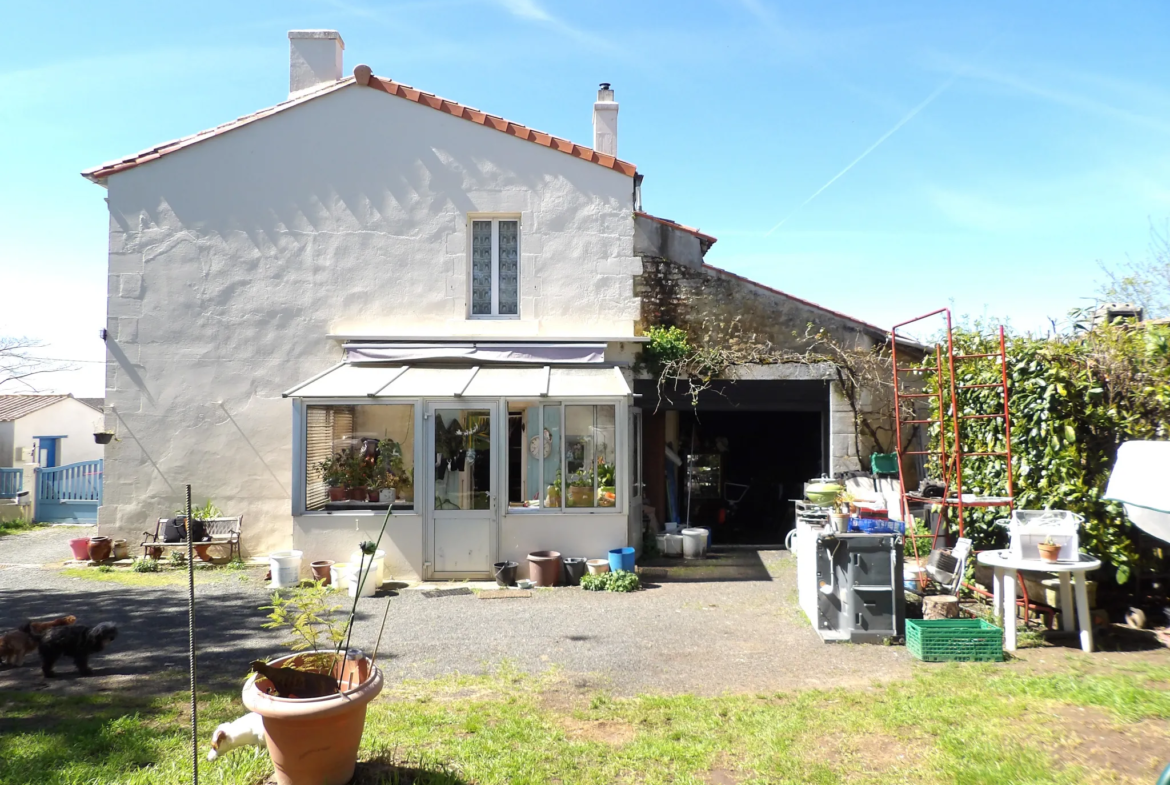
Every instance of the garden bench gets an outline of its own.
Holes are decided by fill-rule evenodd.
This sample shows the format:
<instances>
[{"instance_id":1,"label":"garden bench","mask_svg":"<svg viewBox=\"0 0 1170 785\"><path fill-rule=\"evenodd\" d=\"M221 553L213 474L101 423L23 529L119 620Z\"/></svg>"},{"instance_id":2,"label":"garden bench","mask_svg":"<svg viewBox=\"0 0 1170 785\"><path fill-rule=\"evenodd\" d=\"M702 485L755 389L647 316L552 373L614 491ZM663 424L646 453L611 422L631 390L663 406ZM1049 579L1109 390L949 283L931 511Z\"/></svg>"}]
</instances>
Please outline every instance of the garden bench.
<instances>
[{"instance_id":1,"label":"garden bench","mask_svg":"<svg viewBox=\"0 0 1170 785\"><path fill-rule=\"evenodd\" d=\"M229 547L229 558L236 557L242 558L240 548L240 539L242 527L242 516L235 517L220 517L201 520L210 539L194 543L196 546L225 545ZM142 545L145 555L149 555L151 548L165 548L180 547L185 549L187 545L186 540L175 542L166 542L162 540L162 534L168 518L158 518L154 532L145 531Z\"/></svg>"}]
</instances>

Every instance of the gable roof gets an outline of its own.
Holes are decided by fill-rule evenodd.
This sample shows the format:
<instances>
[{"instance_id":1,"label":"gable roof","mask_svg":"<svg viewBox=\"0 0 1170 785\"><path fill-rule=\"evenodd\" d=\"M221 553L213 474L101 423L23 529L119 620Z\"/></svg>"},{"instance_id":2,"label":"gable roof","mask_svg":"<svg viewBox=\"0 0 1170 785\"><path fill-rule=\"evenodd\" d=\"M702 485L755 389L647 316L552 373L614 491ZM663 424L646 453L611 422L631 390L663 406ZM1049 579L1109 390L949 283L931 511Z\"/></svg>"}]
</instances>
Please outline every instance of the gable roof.
<instances>
[{"instance_id":1,"label":"gable roof","mask_svg":"<svg viewBox=\"0 0 1170 785\"><path fill-rule=\"evenodd\" d=\"M14 421L34 412L47 407L58 402L72 397L71 395L63 394L52 395L48 394L30 394L26 395L0 395L0 422Z\"/></svg>"},{"instance_id":2,"label":"gable roof","mask_svg":"<svg viewBox=\"0 0 1170 785\"><path fill-rule=\"evenodd\" d=\"M552 135L533 129L385 78L373 76L368 66L357 65L352 76L302 94L280 103L207 130L161 144L127 157L85 170L80 174L93 182L100 184L109 176L147 163L170 153L273 115L352 85L365 86L510 135L614 170L631 177L636 173L636 165Z\"/></svg>"}]
</instances>

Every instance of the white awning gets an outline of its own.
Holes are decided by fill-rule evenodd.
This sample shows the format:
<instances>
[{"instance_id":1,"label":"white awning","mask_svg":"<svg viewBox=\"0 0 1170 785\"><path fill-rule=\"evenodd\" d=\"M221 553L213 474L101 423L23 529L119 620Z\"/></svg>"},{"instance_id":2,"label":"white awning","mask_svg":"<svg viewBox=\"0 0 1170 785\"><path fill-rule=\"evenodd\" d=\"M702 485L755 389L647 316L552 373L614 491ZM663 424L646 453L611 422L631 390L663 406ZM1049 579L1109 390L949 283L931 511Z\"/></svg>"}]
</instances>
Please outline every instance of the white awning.
<instances>
[{"instance_id":1,"label":"white awning","mask_svg":"<svg viewBox=\"0 0 1170 785\"><path fill-rule=\"evenodd\" d=\"M348 363L370 362L407 364L415 362L454 360L474 364L487 363L532 364L540 366L547 364L604 364L606 343L573 342L555 343L548 342L478 343L445 342L441 343L403 342L390 343L350 342L343 345Z\"/></svg>"},{"instance_id":2,"label":"white awning","mask_svg":"<svg viewBox=\"0 0 1170 785\"><path fill-rule=\"evenodd\" d=\"M284 397L323 399L336 398L394 398L461 397L467 398L504 397L596 398L629 396L633 393L618 367L498 367L494 366L450 367L382 366L341 364L284 392Z\"/></svg>"}]
</instances>

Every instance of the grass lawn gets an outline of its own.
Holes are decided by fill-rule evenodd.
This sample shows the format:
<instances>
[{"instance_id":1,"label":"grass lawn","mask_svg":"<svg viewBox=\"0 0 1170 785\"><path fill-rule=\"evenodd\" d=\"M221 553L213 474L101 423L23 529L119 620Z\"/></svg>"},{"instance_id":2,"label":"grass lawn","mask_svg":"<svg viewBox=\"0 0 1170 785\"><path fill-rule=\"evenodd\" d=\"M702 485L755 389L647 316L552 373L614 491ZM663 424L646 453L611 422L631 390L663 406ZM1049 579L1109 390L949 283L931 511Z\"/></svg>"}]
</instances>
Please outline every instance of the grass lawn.
<instances>
[{"instance_id":1,"label":"grass lawn","mask_svg":"<svg viewBox=\"0 0 1170 785\"><path fill-rule=\"evenodd\" d=\"M741 783L952 783L959 785L1152 782L1170 757L1170 661L1101 662L1068 656L1051 672L1026 669L1022 664L925 666L912 679L869 688L700 698L691 696L610 697L603 693L581 693L555 673L535 678L504 670L485 677L459 677L395 685L370 707L361 758L375 762L357 782L366 783ZM189 783L185 693L137 700L128 692L69 698L40 691L0 695L0 783ZM272 774L264 751L244 748L200 767L200 782L256 785ZM199 713L202 753L213 726L243 713L237 693L203 696Z\"/></svg>"},{"instance_id":2,"label":"grass lawn","mask_svg":"<svg viewBox=\"0 0 1170 785\"><path fill-rule=\"evenodd\" d=\"M181 585L187 585L188 575L185 567L179 568L164 566L157 572L137 572L125 567L71 567L60 570L60 574L67 577L139 587L151 587ZM195 579L197 584L213 583L231 579L244 581L249 580L247 569L238 562L231 562L224 565L208 566L204 565L196 566Z\"/></svg>"}]
</instances>

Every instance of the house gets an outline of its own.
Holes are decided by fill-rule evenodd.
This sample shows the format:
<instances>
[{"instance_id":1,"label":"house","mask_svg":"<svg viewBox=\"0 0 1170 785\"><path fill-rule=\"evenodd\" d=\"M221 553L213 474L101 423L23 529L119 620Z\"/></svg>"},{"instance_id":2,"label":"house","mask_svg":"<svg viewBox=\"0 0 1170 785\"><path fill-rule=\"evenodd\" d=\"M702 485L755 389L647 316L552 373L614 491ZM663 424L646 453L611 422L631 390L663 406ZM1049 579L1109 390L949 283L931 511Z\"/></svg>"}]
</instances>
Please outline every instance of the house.
<instances>
[{"instance_id":1,"label":"house","mask_svg":"<svg viewBox=\"0 0 1170 785\"><path fill-rule=\"evenodd\" d=\"M101 403L91 399L79 399L67 394L0 394L0 468L19 468L25 463L36 463L39 467L49 468L71 463L101 459L103 455L103 446L95 442L94 433L102 428Z\"/></svg>"},{"instance_id":2,"label":"house","mask_svg":"<svg viewBox=\"0 0 1170 785\"><path fill-rule=\"evenodd\" d=\"M661 458L678 412L643 415L634 371L651 300L662 312L709 309L708 282L752 303L761 319L825 320L835 329L877 343L881 331L703 265L702 257L715 239L641 211L641 174L617 153L618 105L608 84L602 85L593 108L594 146L586 147L409 87L359 65L344 76L338 32L290 31L289 98L267 109L86 171L83 176L106 188L110 216L106 424L119 438L107 447L101 533L130 538L178 504L188 483L198 504L208 497L228 514L245 515L244 549L253 554L294 547L313 559L346 560L359 541L375 536L388 509L387 568L397 578L453 579L490 576L493 563L546 549L590 557L642 540L642 416L654 425L655 488L662 486ZM814 411L817 469L835 469L829 422L832 380L822 368L807 390L798 380L772 379L765 396L783 388L799 411Z\"/></svg>"}]
</instances>

